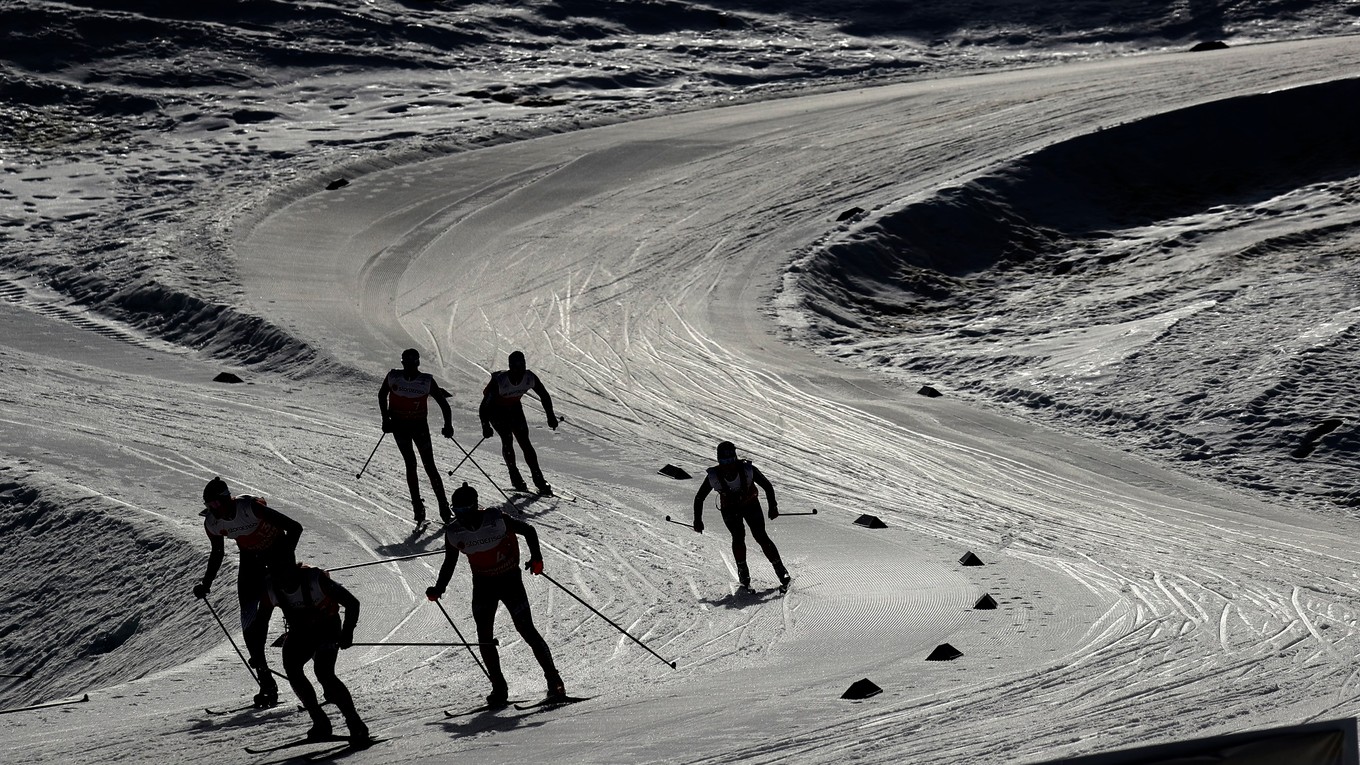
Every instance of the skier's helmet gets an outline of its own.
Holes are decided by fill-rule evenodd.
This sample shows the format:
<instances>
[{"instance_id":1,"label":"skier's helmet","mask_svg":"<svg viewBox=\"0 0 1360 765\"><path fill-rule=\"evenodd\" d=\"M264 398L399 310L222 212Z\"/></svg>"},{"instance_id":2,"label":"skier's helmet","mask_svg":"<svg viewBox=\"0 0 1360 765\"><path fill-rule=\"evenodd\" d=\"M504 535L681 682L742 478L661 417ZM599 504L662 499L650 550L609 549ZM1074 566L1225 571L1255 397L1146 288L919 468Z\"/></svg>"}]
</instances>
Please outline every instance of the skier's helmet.
<instances>
[{"instance_id":1,"label":"skier's helmet","mask_svg":"<svg viewBox=\"0 0 1360 765\"><path fill-rule=\"evenodd\" d=\"M401 356L401 360L404 365L419 366L420 356L418 349L409 348L404 350Z\"/></svg>"},{"instance_id":2,"label":"skier's helmet","mask_svg":"<svg viewBox=\"0 0 1360 765\"><path fill-rule=\"evenodd\" d=\"M215 500L221 500L230 497L230 492L228 486L222 478L218 477L214 477L205 486L203 492L203 497L205 504Z\"/></svg>"},{"instance_id":3,"label":"skier's helmet","mask_svg":"<svg viewBox=\"0 0 1360 765\"><path fill-rule=\"evenodd\" d=\"M720 464L732 464L737 461L736 448L732 442L728 441L724 441L718 444L716 452L718 460Z\"/></svg>"},{"instance_id":4,"label":"skier's helmet","mask_svg":"<svg viewBox=\"0 0 1360 765\"><path fill-rule=\"evenodd\" d=\"M508 360L509 368L512 370L525 370L527 365L525 357L522 351L515 351L509 354Z\"/></svg>"},{"instance_id":5,"label":"skier's helmet","mask_svg":"<svg viewBox=\"0 0 1360 765\"><path fill-rule=\"evenodd\" d=\"M475 512L478 508L478 495L475 489L464 482L461 486L455 489L452 493L450 499L450 509L456 513Z\"/></svg>"}]
</instances>

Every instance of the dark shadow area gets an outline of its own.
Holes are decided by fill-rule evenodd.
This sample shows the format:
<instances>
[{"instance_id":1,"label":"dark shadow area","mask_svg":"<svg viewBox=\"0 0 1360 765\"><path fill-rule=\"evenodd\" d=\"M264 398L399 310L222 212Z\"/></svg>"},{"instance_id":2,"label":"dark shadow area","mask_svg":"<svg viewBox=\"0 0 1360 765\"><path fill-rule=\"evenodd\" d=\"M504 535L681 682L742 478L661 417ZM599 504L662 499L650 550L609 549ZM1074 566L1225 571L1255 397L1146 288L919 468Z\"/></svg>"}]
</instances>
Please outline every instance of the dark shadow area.
<instances>
[{"instance_id":1,"label":"dark shadow area","mask_svg":"<svg viewBox=\"0 0 1360 765\"><path fill-rule=\"evenodd\" d=\"M809 265L804 285L831 305L849 306L870 316L920 314L956 308L957 295L967 293L966 281L988 271L1015 267L1087 239L1107 236L1110 230L1142 226L1224 205L1249 205L1310 184L1350 177L1360 172L1360 143L1352 135L1360 115L1360 78L1206 103L1097 131L1040 150L994 172L884 216L853 240L833 245Z\"/></svg>"}]
</instances>

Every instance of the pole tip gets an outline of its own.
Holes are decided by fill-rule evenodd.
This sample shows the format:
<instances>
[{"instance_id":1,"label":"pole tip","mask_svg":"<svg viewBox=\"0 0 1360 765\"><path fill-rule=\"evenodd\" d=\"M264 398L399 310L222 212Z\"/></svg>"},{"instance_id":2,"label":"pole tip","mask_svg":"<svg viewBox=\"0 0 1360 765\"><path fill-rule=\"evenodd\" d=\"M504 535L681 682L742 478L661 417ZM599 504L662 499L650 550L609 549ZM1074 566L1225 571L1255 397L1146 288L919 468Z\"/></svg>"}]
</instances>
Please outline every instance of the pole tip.
<instances>
[{"instance_id":1,"label":"pole tip","mask_svg":"<svg viewBox=\"0 0 1360 765\"><path fill-rule=\"evenodd\" d=\"M670 666L674 669L678 668L677 667L677 663L675 661L671 661L673 662L670 662Z\"/></svg>"},{"instance_id":2,"label":"pole tip","mask_svg":"<svg viewBox=\"0 0 1360 765\"><path fill-rule=\"evenodd\" d=\"M671 520L671 516L667 515L666 517L665 515L665 520L669 522Z\"/></svg>"},{"instance_id":3,"label":"pole tip","mask_svg":"<svg viewBox=\"0 0 1360 765\"><path fill-rule=\"evenodd\" d=\"M816 515L818 511L816 508L813 508L812 513L814 515Z\"/></svg>"}]
</instances>

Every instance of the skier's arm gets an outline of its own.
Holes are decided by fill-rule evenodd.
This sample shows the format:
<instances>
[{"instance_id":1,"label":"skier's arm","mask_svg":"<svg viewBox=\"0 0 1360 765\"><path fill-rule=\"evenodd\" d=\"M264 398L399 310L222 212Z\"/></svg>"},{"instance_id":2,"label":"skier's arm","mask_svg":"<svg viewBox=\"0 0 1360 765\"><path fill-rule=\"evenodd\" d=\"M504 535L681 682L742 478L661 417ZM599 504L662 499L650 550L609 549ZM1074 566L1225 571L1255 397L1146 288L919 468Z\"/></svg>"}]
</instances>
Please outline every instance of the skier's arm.
<instances>
[{"instance_id":1,"label":"skier's arm","mask_svg":"<svg viewBox=\"0 0 1360 765\"><path fill-rule=\"evenodd\" d=\"M388 397L390 390L386 378L384 380L380 387L378 394L378 400L380 413L384 423L388 418Z\"/></svg>"},{"instance_id":2,"label":"skier's arm","mask_svg":"<svg viewBox=\"0 0 1360 765\"><path fill-rule=\"evenodd\" d=\"M539 379L535 375L535 381L533 387L534 392L538 395L544 408L549 426L554 429L557 427L557 419L555 415L552 400L546 388Z\"/></svg>"},{"instance_id":3,"label":"skier's arm","mask_svg":"<svg viewBox=\"0 0 1360 765\"><path fill-rule=\"evenodd\" d=\"M523 537L529 549L530 557L530 562L537 561L543 561L537 531L532 525L514 518L504 517L507 528Z\"/></svg>"},{"instance_id":4,"label":"skier's arm","mask_svg":"<svg viewBox=\"0 0 1360 765\"><path fill-rule=\"evenodd\" d=\"M360 611L360 601L344 587L328 577L322 577L322 586L329 596L344 608L342 632L342 637L348 637L351 644L354 631L357 625ZM347 647L343 639L341 648Z\"/></svg>"},{"instance_id":5,"label":"skier's arm","mask_svg":"<svg viewBox=\"0 0 1360 765\"><path fill-rule=\"evenodd\" d=\"M296 549L303 528L300 523L256 500L254 504L254 511L261 520L280 529L284 535L286 549L291 551Z\"/></svg>"},{"instance_id":6,"label":"skier's arm","mask_svg":"<svg viewBox=\"0 0 1360 765\"><path fill-rule=\"evenodd\" d=\"M696 519L701 518L704 505L706 499L712 491L711 483L706 478L701 484L695 495L693 502L694 515Z\"/></svg>"},{"instance_id":7,"label":"skier's arm","mask_svg":"<svg viewBox=\"0 0 1360 765\"><path fill-rule=\"evenodd\" d=\"M449 438L453 438L453 430L451 422L451 411L448 399L451 395L449 392L443 389L436 383L432 383L431 395L439 407L443 416L443 435Z\"/></svg>"},{"instance_id":8,"label":"skier's arm","mask_svg":"<svg viewBox=\"0 0 1360 765\"><path fill-rule=\"evenodd\" d=\"M777 513L777 502L772 484L757 467L752 466L752 476L753 482L764 490L766 496L768 508Z\"/></svg>"},{"instance_id":9,"label":"skier's arm","mask_svg":"<svg viewBox=\"0 0 1360 765\"><path fill-rule=\"evenodd\" d=\"M443 595L456 568L459 552L446 541L445 557L435 585L427 589L426 594L429 600L436 600Z\"/></svg>"},{"instance_id":10,"label":"skier's arm","mask_svg":"<svg viewBox=\"0 0 1360 765\"><path fill-rule=\"evenodd\" d=\"M209 590L219 570L224 558L224 542L222 537L209 534L211 548L207 568L202 580L202 588L205 593Z\"/></svg>"},{"instance_id":11,"label":"skier's arm","mask_svg":"<svg viewBox=\"0 0 1360 765\"><path fill-rule=\"evenodd\" d=\"M712 492L712 487L708 479L705 478L695 495L693 507L694 509L694 520L693 525L696 532L702 533L703 529L702 514L704 503L707 497Z\"/></svg>"},{"instance_id":12,"label":"skier's arm","mask_svg":"<svg viewBox=\"0 0 1360 765\"><path fill-rule=\"evenodd\" d=\"M493 429L491 425L492 415L495 405L494 393L495 383L494 375L489 383L485 386L482 399L479 405L478 412L482 427L484 438L490 438L493 433Z\"/></svg>"}]
</instances>

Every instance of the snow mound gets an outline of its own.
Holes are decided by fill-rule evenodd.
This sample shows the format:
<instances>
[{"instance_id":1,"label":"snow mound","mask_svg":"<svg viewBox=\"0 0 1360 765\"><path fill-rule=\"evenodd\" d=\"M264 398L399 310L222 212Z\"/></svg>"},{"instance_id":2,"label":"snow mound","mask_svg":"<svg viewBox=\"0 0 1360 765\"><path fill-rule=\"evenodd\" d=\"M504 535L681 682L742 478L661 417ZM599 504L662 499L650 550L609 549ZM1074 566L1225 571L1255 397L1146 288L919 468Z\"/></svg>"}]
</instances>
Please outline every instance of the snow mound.
<instances>
[{"instance_id":1,"label":"snow mound","mask_svg":"<svg viewBox=\"0 0 1360 765\"><path fill-rule=\"evenodd\" d=\"M1360 187L1360 147L1349 133L1360 113L1360 80L1344 80L1212 102L1099 130L1030 153L971 181L847 222L789 268L781 302L801 309L790 330L831 355L862 365L882 366L915 382L928 375L988 399L1027 408L1063 424L1112 436L1129 447L1150 448L1223 480L1282 496L1320 497L1343 506L1357 506L1355 454L1360 445L1354 422L1343 420L1312 448L1308 434L1321 423L1338 418L1337 402L1345 399L1349 361L1360 348L1360 294L1353 252L1360 240L1360 218L1348 202ZM1317 462L1320 470L1299 472L1288 460ZM1206 335L1224 351L1202 358ZM1260 472L1261 456L1281 469Z\"/></svg>"}]
</instances>

